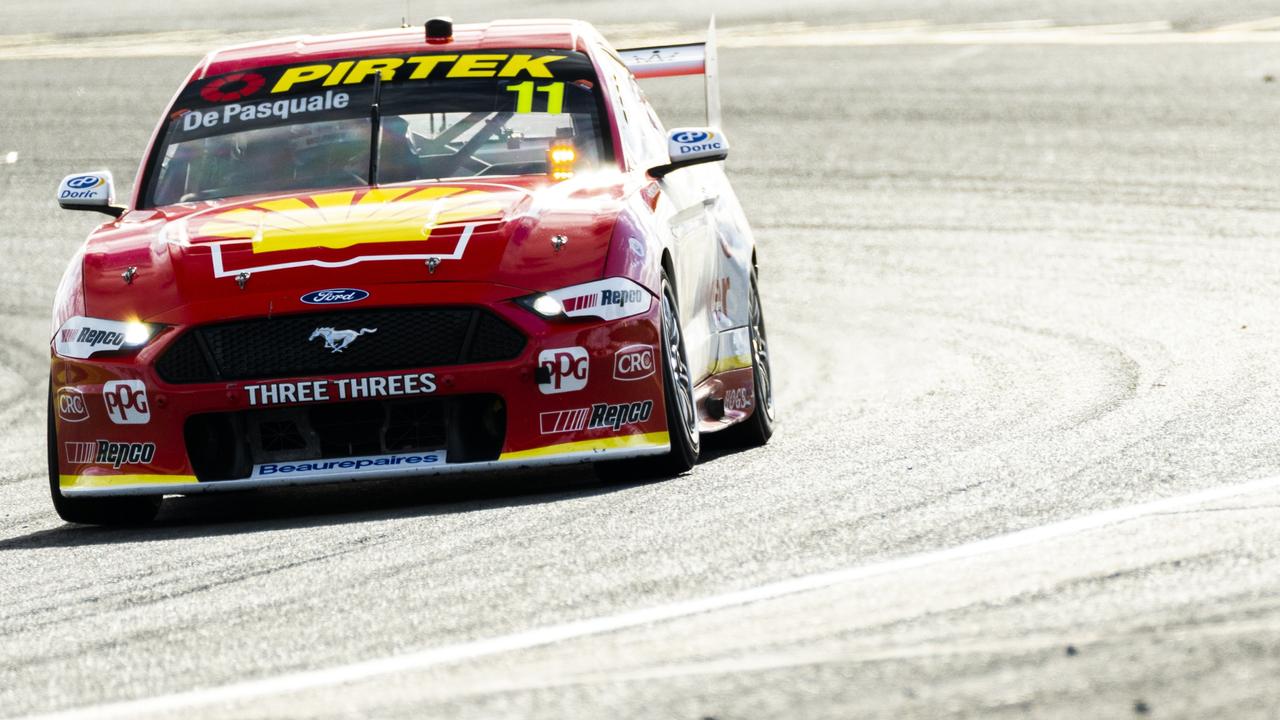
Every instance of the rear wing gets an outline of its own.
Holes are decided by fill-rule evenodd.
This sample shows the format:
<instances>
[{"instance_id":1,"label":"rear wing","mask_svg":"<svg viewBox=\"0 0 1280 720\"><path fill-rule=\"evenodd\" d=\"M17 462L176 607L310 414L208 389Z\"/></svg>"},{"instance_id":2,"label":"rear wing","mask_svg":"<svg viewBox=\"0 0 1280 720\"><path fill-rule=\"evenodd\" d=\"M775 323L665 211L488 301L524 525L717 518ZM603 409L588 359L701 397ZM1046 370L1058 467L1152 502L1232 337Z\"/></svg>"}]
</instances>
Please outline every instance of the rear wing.
<instances>
[{"instance_id":1,"label":"rear wing","mask_svg":"<svg viewBox=\"0 0 1280 720\"><path fill-rule=\"evenodd\" d=\"M683 44L634 48L618 50L620 57L637 78L641 79L693 75L702 74L705 79L706 111L706 125L720 130L721 119L718 75L718 66L715 37L715 21L713 16L708 27L706 42Z\"/></svg>"}]
</instances>

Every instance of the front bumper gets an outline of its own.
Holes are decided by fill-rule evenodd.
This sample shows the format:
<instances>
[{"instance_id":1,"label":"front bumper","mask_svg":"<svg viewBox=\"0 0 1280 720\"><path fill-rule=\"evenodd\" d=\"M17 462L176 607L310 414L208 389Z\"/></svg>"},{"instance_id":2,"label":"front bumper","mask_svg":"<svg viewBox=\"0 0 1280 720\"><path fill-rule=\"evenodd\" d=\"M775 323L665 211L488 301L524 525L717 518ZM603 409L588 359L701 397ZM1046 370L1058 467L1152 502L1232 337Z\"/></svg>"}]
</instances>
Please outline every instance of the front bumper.
<instances>
[{"instance_id":1,"label":"front bumper","mask_svg":"<svg viewBox=\"0 0 1280 720\"><path fill-rule=\"evenodd\" d=\"M66 496L183 495L254 488L466 473L578 463L667 453L669 447L660 371L641 376L628 363L619 374L620 351L631 360L639 347L659 348L659 305L655 300L646 313L619 321L546 320L479 290L470 297L451 297L451 306L471 304L495 312L528 338L524 349L511 361L449 366L403 368L392 371L182 384L166 383L155 370L155 362L188 328L178 323L132 357L73 360L53 355L52 372L61 492ZM448 417L437 439L429 431L389 440L391 419L378 428L377 411L387 418L404 415L404 409L430 416L437 409ZM264 419L295 419L307 440L283 450L248 434L266 432ZM329 423L321 429L315 419L319 410L326 416L351 416L352 440L343 446L342 428ZM575 365L571 383L546 382L557 361ZM470 419L466 407L482 406L502 420ZM357 416L373 414L372 428L356 439ZM383 388L382 394L366 392L353 399L348 388ZM213 471L210 459L222 456L228 461ZM263 385L277 386L265 403ZM207 418L226 419L217 430ZM487 432L489 444L474 439Z\"/></svg>"}]
</instances>

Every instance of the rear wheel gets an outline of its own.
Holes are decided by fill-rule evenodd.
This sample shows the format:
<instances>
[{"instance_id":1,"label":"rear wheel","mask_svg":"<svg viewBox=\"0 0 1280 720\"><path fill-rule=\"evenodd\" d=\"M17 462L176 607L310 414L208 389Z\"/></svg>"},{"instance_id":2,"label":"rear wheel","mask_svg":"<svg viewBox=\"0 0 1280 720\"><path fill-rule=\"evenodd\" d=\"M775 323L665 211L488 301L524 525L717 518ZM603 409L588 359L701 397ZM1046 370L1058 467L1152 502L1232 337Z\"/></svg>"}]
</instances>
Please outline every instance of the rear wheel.
<instances>
[{"instance_id":1,"label":"rear wheel","mask_svg":"<svg viewBox=\"0 0 1280 720\"><path fill-rule=\"evenodd\" d=\"M103 498L70 498L63 496L60 487L60 479L52 387L51 383L49 396L47 425L49 476L51 497L55 510L63 520L71 523L105 525L139 525L151 522L157 515L162 503L162 496Z\"/></svg>"},{"instance_id":2,"label":"rear wheel","mask_svg":"<svg viewBox=\"0 0 1280 720\"><path fill-rule=\"evenodd\" d=\"M661 314L661 346L660 357L670 450L666 455L600 463L596 465L598 475L607 480L624 480L677 475L688 471L696 464L700 451L700 434L698 428L692 376L689 369L683 329L680 323L678 305L670 280L664 271L662 279Z\"/></svg>"},{"instance_id":3,"label":"rear wheel","mask_svg":"<svg viewBox=\"0 0 1280 720\"><path fill-rule=\"evenodd\" d=\"M773 433L775 410L773 401L770 357L764 320L758 289L758 273L753 267L750 291L750 322L749 326L752 351L754 390L754 408L751 416L740 424L725 431L728 440L746 446L758 446L766 444Z\"/></svg>"}]
</instances>

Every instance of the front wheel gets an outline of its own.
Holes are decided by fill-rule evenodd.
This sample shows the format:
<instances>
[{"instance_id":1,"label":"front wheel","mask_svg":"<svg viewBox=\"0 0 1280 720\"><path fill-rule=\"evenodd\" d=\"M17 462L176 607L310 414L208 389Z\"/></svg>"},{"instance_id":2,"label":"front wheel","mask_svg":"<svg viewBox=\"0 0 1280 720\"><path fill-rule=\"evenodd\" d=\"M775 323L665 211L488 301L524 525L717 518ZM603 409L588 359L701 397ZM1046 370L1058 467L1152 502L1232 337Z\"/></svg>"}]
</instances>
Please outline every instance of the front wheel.
<instances>
[{"instance_id":1,"label":"front wheel","mask_svg":"<svg viewBox=\"0 0 1280 720\"><path fill-rule=\"evenodd\" d=\"M697 461L700 453L700 435L693 389L693 379L688 364L684 334L679 318L678 305L670 281L664 271L662 282L661 332L662 336L662 367L664 375L664 391L669 439L671 447L669 454L660 458L662 469L668 474L677 474L689 471Z\"/></svg>"},{"instance_id":2,"label":"front wheel","mask_svg":"<svg viewBox=\"0 0 1280 720\"><path fill-rule=\"evenodd\" d=\"M661 315L661 346L660 357L670 450L666 455L600 463L596 465L597 474L605 480L626 480L673 476L689 471L697 462L701 447L693 388L693 378L688 366L687 351L676 298L668 274L664 272L662 278Z\"/></svg>"},{"instance_id":3,"label":"front wheel","mask_svg":"<svg viewBox=\"0 0 1280 720\"><path fill-rule=\"evenodd\" d=\"M58 446L54 416L53 396L51 383L48 403L47 442L51 499L56 512L65 522L100 525L141 525L154 521L163 501L161 496L96 498L68 498L63 495L60 488L60 477L58 457Z\"/></svg>"}]
</instances>

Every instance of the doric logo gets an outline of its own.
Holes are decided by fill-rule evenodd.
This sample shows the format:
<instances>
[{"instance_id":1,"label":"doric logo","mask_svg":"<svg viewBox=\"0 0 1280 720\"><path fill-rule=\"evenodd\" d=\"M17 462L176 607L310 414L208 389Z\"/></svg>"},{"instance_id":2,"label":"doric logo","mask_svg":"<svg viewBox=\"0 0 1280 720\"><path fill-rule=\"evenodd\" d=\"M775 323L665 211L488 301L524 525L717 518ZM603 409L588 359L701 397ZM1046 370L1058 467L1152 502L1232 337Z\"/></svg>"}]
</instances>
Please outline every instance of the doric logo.
<instances>
[{"instance_id":1,"label":"doric logo","mask_svg":"<svg viewBox=\"0 0 1280 720\"><path fill-rule=\"evenodd\" d=\"M324 343L324 347L334 353L340 353L353 343L359 336L376 332L377 328L363 328L359 330L337 330L331 327L317 327L309 337L309 341L321 338Z\"/></svg>"}]
</instances>

